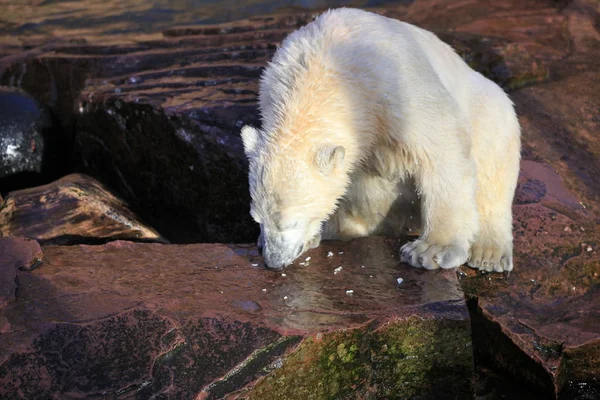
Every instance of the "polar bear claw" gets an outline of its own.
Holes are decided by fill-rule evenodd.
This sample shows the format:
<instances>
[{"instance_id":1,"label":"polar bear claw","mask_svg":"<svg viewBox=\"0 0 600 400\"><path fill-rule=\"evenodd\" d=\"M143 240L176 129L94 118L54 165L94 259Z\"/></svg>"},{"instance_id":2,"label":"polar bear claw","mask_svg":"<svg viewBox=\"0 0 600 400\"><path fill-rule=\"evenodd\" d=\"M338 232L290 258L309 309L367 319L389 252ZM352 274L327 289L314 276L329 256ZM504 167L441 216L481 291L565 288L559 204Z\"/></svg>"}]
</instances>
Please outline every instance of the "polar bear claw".
<instances>
[{"instance_id":1,"label":"polar bear claw","mask_svg":"<svg viewBox=\"0 0 600 400\"><path fill-rule=\"evenodd\" d=\"M429 243L424 240L417 239L402 246L401 251L401 261L418 268L433 269L443 268L442 269L454 268L461 265L467 261L468 257L468 253L466 249L458 245L449 245L443 246Z\"/></svg>"}]
</instances>

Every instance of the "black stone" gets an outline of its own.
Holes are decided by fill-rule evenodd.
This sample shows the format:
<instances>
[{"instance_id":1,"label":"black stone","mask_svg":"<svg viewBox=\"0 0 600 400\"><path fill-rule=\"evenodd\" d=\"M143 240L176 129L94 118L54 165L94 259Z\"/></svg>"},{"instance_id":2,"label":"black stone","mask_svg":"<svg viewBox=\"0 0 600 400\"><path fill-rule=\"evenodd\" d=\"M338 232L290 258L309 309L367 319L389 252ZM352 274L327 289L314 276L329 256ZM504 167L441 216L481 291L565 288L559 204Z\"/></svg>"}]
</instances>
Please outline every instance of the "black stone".
<instances>
[{"instance_id":1,"label":"black stone","mask_svg":"<svg viewBox=\"0 0 600 400\"><path fill-rule=\"evenodd\" d=\"M12 87L0 86L0 191L5 194L9 191L46 183L56 178L61 171L61 166L67 163L71 155L71 149L57 136L57 126L50 110L38 101L23 91Z\"/></svg>"}]
</instances>

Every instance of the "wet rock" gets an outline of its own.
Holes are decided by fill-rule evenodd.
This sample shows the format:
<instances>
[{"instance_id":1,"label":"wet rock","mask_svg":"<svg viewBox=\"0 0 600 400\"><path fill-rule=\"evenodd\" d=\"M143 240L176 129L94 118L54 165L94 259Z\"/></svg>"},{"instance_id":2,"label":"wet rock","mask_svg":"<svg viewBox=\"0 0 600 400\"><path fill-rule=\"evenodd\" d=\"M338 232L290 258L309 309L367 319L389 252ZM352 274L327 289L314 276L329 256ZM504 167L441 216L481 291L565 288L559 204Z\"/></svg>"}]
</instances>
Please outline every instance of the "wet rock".
<instances>
[{"instance_id":1,"label":"wet rock","mask_svg":"<svg viewBox=\"0 0 600 400\"><path fill-rule=\"evenodd\" d=\"M19 296L0 309L0 316L10 324L0 340L0 397L21 396L35 398L102 396L148 398L152 396L211 399L226 397L256 399L280 398L301 399L310 394L325 398L466 398L473 398L470 325L464 299L453 271L423 271L404 266L394 259L399 243L375 237L346 244L331 242L306 254L309 259L280 272L265 270L254 246L140 244L119 241L100 246L45 246L43 266L32 271L16 271ZM342 265L342 272L334 274L335 268ZM400 288L397 283L398 276L404 279Z\"/></svg>"},{"instance_id":2,"label":"wet rock","mask_svg":"<svg viewBox=\"0 0 600 400\"><path fill-rule=\"evenodd\" d=\"M55 243L68 244L119 239L125 239L141 241L165 241L154 229L145 225L131 212L123 201L113 195L102 185L91 177L80 174L72 174L50 184L33 188L10 192L0 208L0 236L26 236L45 243Z\"/></svg>"},{"instance_id":3,"label":"wet rock","mask_svg":"<svg viewBox=\"0 0 600 400\"><path fill-rule=\"evenodd\" d=\"M515 204L524 204L537 203L545 196L546 192L546 185L542 181L535 179L528 179L526 180L520 180L520 181L517 187L514 200Z\"/></svg>"},{"instance_id":4,"label":"wet rock","mask_svg":"<svg viewBox=\"0 0 600 400\"><path fill-rule=\"evenodd\" d=\"M543 390L548 398L562 396L572 388L585 386L592 390L597 390L600 370L598 347L600 340L598 305L600 300L597 294L599 257L579 245L582 234L562 234L566 217L560 216L553 221L550 213L542 205L522 205L529 209L517 211L517 220L531 222L535 218L543 221L545 234L537 235L535 231L516 239L516 270L508 276L494 275L476 275L471 271L465 271L470 277L463 279L462 285L470 299L473 325L473 338L477 359L484 364L490 364L510 373L519 381L532 383Z\"/></svg>"},{"instance_id":5,"label":"wet rock","mask_svg":"<svg viewBox=\"0 0 600 400\"><path fill-rule=\"evenodd\" d=\"M109 183L154 226L174 242L232 242L249 241L258 236L256 224L249 218L250 197L247 188L247 163L242 150L239 137L233 135L234 127L216 127L215 117L209 114L214 112L247 121L255 116L255 109L249 110L245 107L206 111L201 115L212 122L201 121L200 115L191 119L167 116L163 112L144 105L110 100L105 103L89 105L79 124L77 142L83 170Z\"/></svg>"},{"instance_id":6,"label":"wet rock","mask_svg":"<svg viewBox=\"0 0 600 400\"><path fill-rule=\"evenodd\" d=\"M7 87L0 87L0 188L5 192L19 180L25 180L29 176L41 175L45 162L47 162L48 155L45 149L48 131L52 124L49 112L41 104L21 90Z\"/></svg>"},{"instance_id":7,"label":"wet rock","mask_svg":"<svg viewBox=\"0 0 600 400\"><path fill-rule=\"evenodd\" d=\"M23 172L41 172L42 164L43 147L44 143L41 131L49 126L50 118L43 106L22 91L12 88L0 87L0 179L8 176Z\"/></svg>"}]
</instances>

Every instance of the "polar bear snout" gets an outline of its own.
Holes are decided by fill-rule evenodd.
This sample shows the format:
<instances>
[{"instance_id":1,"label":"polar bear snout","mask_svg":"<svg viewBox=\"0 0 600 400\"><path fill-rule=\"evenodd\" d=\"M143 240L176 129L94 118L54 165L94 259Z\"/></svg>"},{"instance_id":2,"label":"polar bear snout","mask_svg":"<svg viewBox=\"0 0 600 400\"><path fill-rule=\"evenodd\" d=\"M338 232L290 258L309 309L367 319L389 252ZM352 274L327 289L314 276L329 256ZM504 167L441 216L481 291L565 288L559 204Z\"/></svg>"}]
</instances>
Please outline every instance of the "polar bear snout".
<instances>
[{"instance_id":1,"label":"polar bear snout","mask_svg":"<svg viewBox=\"0 0 600 400\"><path fill-rule=\"evenodd\" d=\"M303 252L305 248L303 238L300 231L280 231L276 229L266 229L261 223L261 234L258 240L258 247L262 254L267 268L276 270L280 270L289 265Z\"/></svg>"},{"instance_id":2,"label":"polar bear snout","mask_svg":"<svg viewBox=\"0 0 600 400\"><path fill-rule=\"evenodd\" d=\"M280 242L266 240L262 250L262 254L267 268L276 270L280 270L289 265L304 251L304 245L301 243L291 248Z\"/></svg>"}]
</instances>

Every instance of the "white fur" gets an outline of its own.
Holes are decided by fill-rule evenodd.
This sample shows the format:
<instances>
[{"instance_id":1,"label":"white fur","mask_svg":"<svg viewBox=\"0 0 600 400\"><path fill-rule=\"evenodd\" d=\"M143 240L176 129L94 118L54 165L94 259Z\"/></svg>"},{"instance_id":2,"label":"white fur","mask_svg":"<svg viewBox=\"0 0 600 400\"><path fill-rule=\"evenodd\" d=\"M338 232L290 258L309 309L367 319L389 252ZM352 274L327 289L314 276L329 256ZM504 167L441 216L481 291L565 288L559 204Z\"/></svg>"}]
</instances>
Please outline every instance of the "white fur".
<instances>
[{"instance_id":1,"label":"white fur","mask_svg":"<svg viewBox=\"0 0 600 400\"><path fill-rule=\"evenodd\" d=\"M250 164L249 182L253 201L252 214L261 225L261 238L266 264L274 268L282 268L311 246L318 245L320 239L346 239L374 234L402 234L420 228L420 238L402 247L402 259L412 265L431 269L456 267L468 261L470 266L491 271L512 270L512 222L511 205L518 175L520 152L520 128L511 102L501 88L472 69L448 46L431 33L408 24L357 9L339 9L324 13L317 20L289 35L278 50L261 79L260 103L263 125L260 131L245 127L242 136Z\"/></svg>"}]
</instances>

